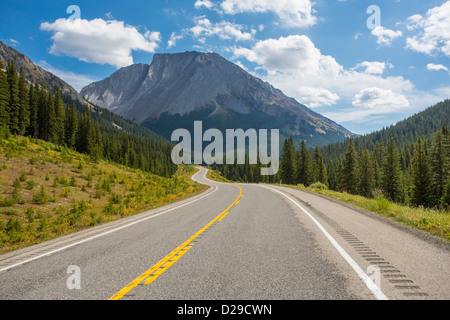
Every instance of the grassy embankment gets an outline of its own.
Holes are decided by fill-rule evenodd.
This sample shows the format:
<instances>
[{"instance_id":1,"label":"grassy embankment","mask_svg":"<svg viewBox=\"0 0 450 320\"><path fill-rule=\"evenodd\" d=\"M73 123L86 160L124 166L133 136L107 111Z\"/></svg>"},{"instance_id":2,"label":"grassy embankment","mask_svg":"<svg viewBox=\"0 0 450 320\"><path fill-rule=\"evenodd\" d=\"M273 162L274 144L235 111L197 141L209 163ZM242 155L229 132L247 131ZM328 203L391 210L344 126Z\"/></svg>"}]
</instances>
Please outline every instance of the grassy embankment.
<instances>
[{"instance_id":1,"label":"grassy embankment","mask_svg":"<svg viewBox=\"0 0 450 320\"><path fill-rule=\"evenodd\" d=\"M180 200L198 193L207 188L189 179L195 171L194 167L180 166L177 174L170 178L166 178L118 165L101 161L93 164L87 156L59 146L39 140L11 136L6 139L0 139L0 253L37 243L103 223L111 221Z\"/></svg>"},{"instance_id":2,"label":"grassy embankment","mask_svg":"<svg viewBox=\"0 0 450 320\"><path fill-rule=\"evenodd\" d=\"M378 214L389 219L397 221L414 228L422 230L439 237L450 242L450 211L442 209L441 210L418 207L413 207L392 202L381 195L377 195L371 199L360 196L328 190L319 184L315 184L309 187L285 185L283 186L316 193L333 199L341 201ZM219 171L210 171L207 175L210 179L223 182L228 182L225 178L221 176Z\"/></svg>"}]
</instances>

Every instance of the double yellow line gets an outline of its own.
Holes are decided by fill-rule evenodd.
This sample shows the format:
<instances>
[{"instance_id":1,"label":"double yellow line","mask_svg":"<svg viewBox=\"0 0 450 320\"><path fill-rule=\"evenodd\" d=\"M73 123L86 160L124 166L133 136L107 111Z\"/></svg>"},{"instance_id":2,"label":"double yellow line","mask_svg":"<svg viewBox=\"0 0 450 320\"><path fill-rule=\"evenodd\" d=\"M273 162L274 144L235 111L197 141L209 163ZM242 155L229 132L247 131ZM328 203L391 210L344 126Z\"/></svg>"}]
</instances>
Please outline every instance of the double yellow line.
<instances>
[{"instance_id":1,"label":"double yellow line","mask_svg":"<svg viewBox=\"0 0 450 320\"><path fill-rule=\"evenodd\" d=\"M144 285L147 285L151 283L156 279L187 252L191 249L194 244L192 242L205 231L212 226L215 222L220 221L225 218L228 214L230 209L235 205L239 203L239 199L243 196L243 191L241 187L237 186L240 190L240 194L233 203L210 222L200 230L157 263L138 277L131 282L126 286L111 297L110 296L109 300L118 300L125 296L126 294L141 283L144 282Z\"/></svg>"}]
</instances>

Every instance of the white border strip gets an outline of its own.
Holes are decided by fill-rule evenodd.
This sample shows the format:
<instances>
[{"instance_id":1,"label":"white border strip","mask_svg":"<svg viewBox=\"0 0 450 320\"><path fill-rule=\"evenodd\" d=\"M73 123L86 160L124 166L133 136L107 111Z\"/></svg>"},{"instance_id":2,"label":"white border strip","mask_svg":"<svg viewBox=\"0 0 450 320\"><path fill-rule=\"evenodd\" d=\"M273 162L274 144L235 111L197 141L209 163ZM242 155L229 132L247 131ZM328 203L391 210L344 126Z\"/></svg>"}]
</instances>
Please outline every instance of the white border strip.
<instances>
[{"instance_id":1,"label":"white border strip","mask_svg":"<svg viewBox=\"0 0 450 320\"><path fill-rule=\"evenodd\" d=\"M279 193L288 199L292 202L299 208L313 221L346 261L349 264L372 293L378 300L389 300L382 291L351 257L325 229L311 214L294 200L290 197L284 193L276 189L270 187L264 186L260 186L274 191Z\"/></svg>"},{"instance_id":2,"label":"white border strip","mask_svg":"<svg viewBox=\"0 0 450 320\"><path fill-rule=\"evenodd\" d=\"M1 272L8 270L21 265L61 251L69 248L92 240L106 235L120 230L142 222L156 217L169 212L180 208L195 202L213 194L218 190L218 186L214 185L215 190L211 192L196 199L164 211L132 222L127 224L93 236L70 244L48 252L42 254L19 262L0 269L0 273ZM190 178L195 181L194 178L200 171L197 172Z\"/></svg>"}]
</instances>

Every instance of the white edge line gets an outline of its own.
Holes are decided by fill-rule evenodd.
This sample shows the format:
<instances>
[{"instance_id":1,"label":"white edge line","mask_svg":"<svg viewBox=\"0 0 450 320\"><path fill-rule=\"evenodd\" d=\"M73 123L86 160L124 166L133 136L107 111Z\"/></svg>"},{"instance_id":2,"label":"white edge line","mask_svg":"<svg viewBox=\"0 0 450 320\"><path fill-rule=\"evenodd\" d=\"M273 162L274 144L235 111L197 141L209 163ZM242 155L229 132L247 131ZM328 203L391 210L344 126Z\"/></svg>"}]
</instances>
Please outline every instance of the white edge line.
<instances>
[{"instance_id":1,"label":"white edge line","mask_svg":"<svg viewBox=\"0 0 450 320\"><path fill-rule=\"evenodd\" d=\"M365 284L375 297L379 300L389 300L382 291L351 257L325 229L311 214L294 200L284 193L276 189L270 187L264 186L260 186L269 189L275 191L279 193L288 199L292 202L304 212L319 228L326 237L328 239L341 255L353 269L359 277Z\"/></svg>"},{"instance_id":2,"label":"white edge line","mask_svg":"<svg viewBox=\"0 0 450 320\"><path fill-rule=\"evenodd\" d=\"M45 253L22 261L2 268L0 271L1 272L8 270L21 265L41 258L69 248L92 240L123 229L144 221L161 215L190 204L213 194L218 190L218 186L214 184L215 190L209 193L198 198L188 202L175 207L153 215L141 219L113 229L82 240L54 250ZM192 180L200 171L196 172L191 178Z\"/></svg>"}]
</instances>

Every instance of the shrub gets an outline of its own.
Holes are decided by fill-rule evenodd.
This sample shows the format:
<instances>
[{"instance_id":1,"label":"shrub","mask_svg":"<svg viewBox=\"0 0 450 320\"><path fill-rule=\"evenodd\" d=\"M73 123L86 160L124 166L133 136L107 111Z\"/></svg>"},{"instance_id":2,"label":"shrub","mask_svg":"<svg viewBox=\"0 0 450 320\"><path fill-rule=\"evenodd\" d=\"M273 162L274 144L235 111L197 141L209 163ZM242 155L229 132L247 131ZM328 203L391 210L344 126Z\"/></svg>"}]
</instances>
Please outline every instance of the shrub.
<instances>
[{"instance_id":1,"label":"shrub","mask_svg":"<svg viewBox=\"0 0 450 320\"><path fill-rule=\"evenodd\" d=\"M328 190L328 187L324 184L320 182L316 182L312 184L308 187L311 188L324 190Z\"/></svg>"},{"instance_id":2,"label":"shrub","mask_svg":"<svg viewBox=\"0 0 450 320\"><path fill-rule=\"evenodd\" d=\"M33 201L37 203L38 204L44 204L48 202L48 200L47 193L43 185L41 185L40 192L33 196Z\"/></svg>"}]
</instances>

